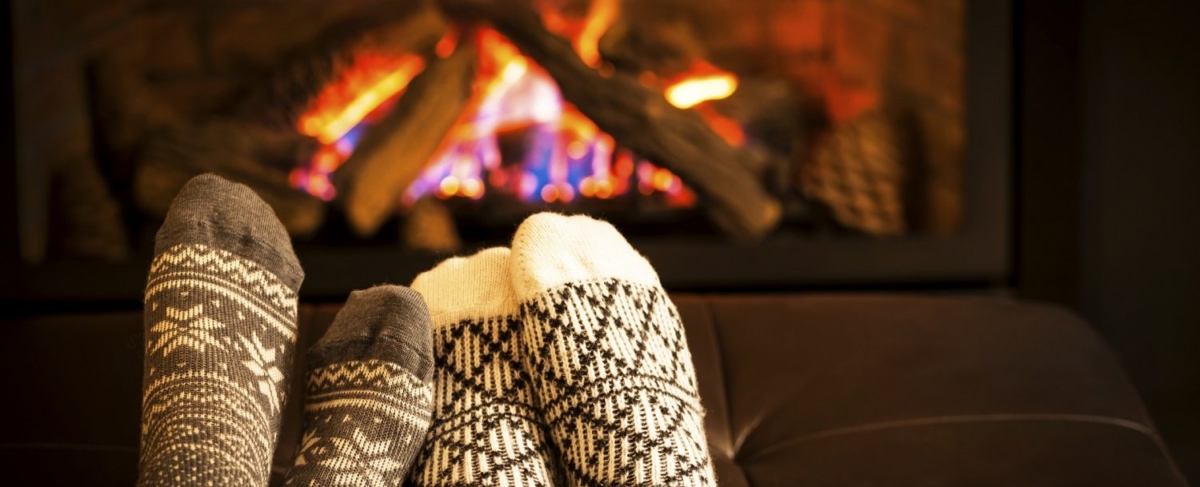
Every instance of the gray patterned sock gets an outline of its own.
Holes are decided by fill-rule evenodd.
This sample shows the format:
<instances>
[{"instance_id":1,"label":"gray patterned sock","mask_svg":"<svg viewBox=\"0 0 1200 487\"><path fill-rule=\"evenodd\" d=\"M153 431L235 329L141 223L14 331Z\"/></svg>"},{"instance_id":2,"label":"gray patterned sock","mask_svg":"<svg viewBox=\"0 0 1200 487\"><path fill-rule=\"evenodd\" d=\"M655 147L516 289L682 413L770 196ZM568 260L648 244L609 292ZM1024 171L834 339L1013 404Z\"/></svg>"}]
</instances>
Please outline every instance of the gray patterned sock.
<instances>
[{"instance_id":1,"label":"gray patterned sock","mask_svg":"<svg viewBox=\"0 0 1200 487\"><path fill-rule=\"evenodd\" d=\"M143 409L138 487L192 485L231 486L266 486L280 423L280 409L284 403L295 340L298 289L304 277L285 230L270 208L247 187L209 174L193 178L176 197L158 234L144 299L145 351L143 386Z\"/></svg>"},{"instance_id":2,"label":"gray patterned sock","mask_svg":"<svg viewBox=\"0 0 1200 487\"><path fill-rule=\"evenodd\" d=\"M558 450L569 486L715 486L715 478L703 427L703 417L693 365L680 319L649 263L631 247L612 225L586 217L543 213L529 217L517 230L513 243L511 264L513 285L521 306L521 338L527 350L522 363L530 373L542 417Z\"/></svg>"},{"instance_id":3,"label":"gray patterned sock","mask_svg":"<svg viewBox=\"0 0 1200 487\"><path fill-rule=\"evenodd\" d=\"M433 357L429 314L420 295L410 289L398 286L378 286L367 290L353 292L325 335L308 353L309 373L306 392L305 427L294 465L286 477L285 485L374 487L397 486L405 479L429 427L431 414Z\"/></svg>"}]
</instances>

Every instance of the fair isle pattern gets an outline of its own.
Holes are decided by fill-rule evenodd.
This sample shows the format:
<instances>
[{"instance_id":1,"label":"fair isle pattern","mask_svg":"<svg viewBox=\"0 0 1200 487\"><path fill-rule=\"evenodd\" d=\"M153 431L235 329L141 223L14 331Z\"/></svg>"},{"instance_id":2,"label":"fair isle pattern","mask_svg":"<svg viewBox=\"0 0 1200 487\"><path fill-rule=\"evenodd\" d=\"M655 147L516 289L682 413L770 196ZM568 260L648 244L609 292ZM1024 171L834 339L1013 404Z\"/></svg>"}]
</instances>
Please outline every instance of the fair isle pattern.
<instances>
[{"instance_id":1,"label":"fair isle pattern","mask_svg":"<svg viewBox=\"0 0 1200 487\"><path fill-rule=\"evenodd\" d=\"M425 487L505 486L554 487L556 474L548 470L554 458L537 415L533 408L530 378L520 365L521 355L518 338L520 323L514 316L464 320L447 326L434 326L434 397L433 422L411 478L415 485Z\"/></svg>"},{"instance_id":2,"label":"fair isle pattern","mask_svg":"<svg viewBox=\"0 0 1200 487\"><path fill-rule=\"evenodd\" d=\"M266 486L278 432L280 410L285 400L295 340L297 296L272 273L252 262L222 250L198 244L181 244L159 253L152 264L145 296L145 355L142 438L138 485L211 485Z\"/></svg>"},{"instance_id":3,"label":"fair isle pattern","mask_svg":"<svg viewBox=\"0 0 1200 487\"><path fill-rule=\"evenodd\" d=\"M309 374L305 410L305 430L294 465L284 485L313 487L328 486L368 487L392 487L400 485L404 479L429 426L432 385L424 382L396 363L379 360L339 362L315 369Z\"/></svg>"},{"instance_id":4,"label":"fair isle pattern","mask_svg":"<svg viewBox=\"0 0 1200 487\"><path fill-rule=\"evenodd\" d=\"M288 287L272 272L249 260L243 259L229 252L201 244L181 244L173 247L157 255L151 265L148 294L153 287L156 276L164 284L176 283L186 276L194 276L200 278L215 277L235 288L242 290L249 296L266 300L272 309L295 312L296 302L296 292Z\"/></svg>"},{"instance_id":5,"label":"fair isle pattern","mask_svg":"<svg viewBox=\"0 0 1200 487\"><path fill-rule=\"evenodd\" d=\"M541 379L534 383L544 418L560 454L569 486L707 486L716 485L703 427L703 419L692 361L677 310L661 290L613 278L595 281L570 283L540 293L521 305L526 327L522 336L528 351L526 366Z\"/></svg>"}]
</instances>

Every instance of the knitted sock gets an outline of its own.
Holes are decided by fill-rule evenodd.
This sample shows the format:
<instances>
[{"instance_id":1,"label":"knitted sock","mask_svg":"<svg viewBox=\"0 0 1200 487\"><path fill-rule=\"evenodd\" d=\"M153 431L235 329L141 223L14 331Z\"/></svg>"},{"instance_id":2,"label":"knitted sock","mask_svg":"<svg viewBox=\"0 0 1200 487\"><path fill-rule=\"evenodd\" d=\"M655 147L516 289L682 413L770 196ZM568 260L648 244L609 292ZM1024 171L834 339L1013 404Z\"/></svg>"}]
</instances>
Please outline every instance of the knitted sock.
<instances>
[{"instance_id":1,"label":"knitted sock","mask_svg":"<svg viewBox=\"0 0 1200 487\"><path fill-rule=\"evenodd\" d=\"M286 477L285 485L374 487L397 486L404 480L423 441L430 422L432 394L432 341L428 312L419 294L409 289L397 286L379 286L363 291L354 291L325 335L308 353L309 373L306 394L304 430L294 465Z\"/></svg>"},{"instance_id":2,"label":"knitted sock","mask_svg":"<svg viewBox=\"0 0 1200 487\"><path fill-rule=\"evenodd\" d=\"M138 486L165 485L266 486L280 422L280 409L284 402L295 341L298 291L303 275L286 232L270 208L248 188L208 174L191 179L174 200L158 233L144 300L145 345L143 407Z\"/></svg>"},{"instance_id":3,"label":"knitted sock","mask_svg":"<svg viewBox=\"0 0 1200 487\"><path fill-rule=\"evenodd\" d=\"M430 309L433 324L435 368L433 423L410 480L419 486L556 486L553 460L548 441L533 409L529 378L519 364L523 353L518 337L520 326L517 306L509 280L508 249L495 247L468 258L451 258L417 277L412 287L422 293Z\"/></svg>"},{"instance_id":4,"label":"knitted sock","mask_svg":"<svg viewBox=\"0 0 1200 487\"><path fill-rule=\"evenodd\" d=\"M560 454L568 485L605 486L689 486L715 485L692 361L680 319L649 263L634 250L610 224L585 217L543 213L530 217L520 226L514 238L512 272L523 321L522 339L528 350L524 364L534 378L534 389L551 437Z\"/></svg>"}]
</instances>

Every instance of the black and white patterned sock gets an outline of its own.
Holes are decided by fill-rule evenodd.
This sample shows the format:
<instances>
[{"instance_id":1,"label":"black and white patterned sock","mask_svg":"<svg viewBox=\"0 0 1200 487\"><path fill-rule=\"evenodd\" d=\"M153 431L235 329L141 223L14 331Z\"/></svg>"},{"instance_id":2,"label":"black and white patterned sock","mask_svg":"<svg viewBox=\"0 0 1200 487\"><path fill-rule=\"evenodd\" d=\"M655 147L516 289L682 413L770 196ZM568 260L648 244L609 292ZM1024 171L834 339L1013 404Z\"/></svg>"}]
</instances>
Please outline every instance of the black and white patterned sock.
<instances>
[{"instance_id":1,"label":"black and white patterned sock","mask_svg":"<svg viewBox=\"0 0 1200 487\"><path fill-rule=\"evenodd\" d=\"M429 315L421 296L410 289L398 286L378 286L367 290L353 292L327 332L308 353L309 372L306 393L304 428L294 465L285 478L284 485L312 487L335 486L366 487L395 487L404 481L425 438L431 415L433 357Z\"/></svg>"},{"instance_id":2,"label":"black and white patterned sock","mask_svg":"<svg viewBox=\"0 0 1200 487\"><path fill-rule=\"evenodd\" d=\"M467 258L452 258L416 278L412 286L423 295L430 310L433 325L435 366L434 411L430 432L410 478L415 485L425 487L476 486L556 486L553 454L534 407L529 378L520 365L523 353L519 340L520 324L517 305L510 282L508 248L492 248Z\"/></svg>"},{"instance_id":3,"label":"black and white patterned sock","mask_svg":"<svg viewBox=\"0 0 1200 487\"><path fill-rule=\"evenodd\" d=\"M266 486L279 430L281 408L284 404L295 341L298 289L304 277L285 230L270 208L248 188L208 174L193 178L177 195L158 234L144 299L145 349L139 487L171 485Z\"/></svg>"},{"instance_id":4,"label":"black and white patterned sock","mask_svg":"<svg viewBox=\"0 0 1200 487\"><path fill-rule=\"evenodd\" d=\"M542 213L528 218L516 231L512 253L513 284L520 302L523 321L522 339L528 351L525 364L533 378L534 389L570 486L715 486L715 481L691 357L677 311L661 287L653 269L610 224L585 217Z\"/></svg>"}]
</instances>

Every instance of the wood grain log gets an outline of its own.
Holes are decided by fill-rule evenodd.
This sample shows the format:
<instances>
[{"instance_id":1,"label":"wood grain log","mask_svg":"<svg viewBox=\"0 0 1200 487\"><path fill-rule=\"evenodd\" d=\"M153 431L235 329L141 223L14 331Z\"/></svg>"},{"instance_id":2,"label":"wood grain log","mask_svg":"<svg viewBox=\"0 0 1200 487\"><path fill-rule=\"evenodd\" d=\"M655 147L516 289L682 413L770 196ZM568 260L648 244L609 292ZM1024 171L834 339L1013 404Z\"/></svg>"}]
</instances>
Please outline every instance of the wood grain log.
<instances>
[{"instance_id":1,"label":"wood grain log","mask_svg":"<svg viewBox=\"0 0 1200 487\"><path fill-rule=\"evenodd\" d=\"M676 173L700 195L710 216L726 234L738 240L755 241L764 237L776 227L781 217L780 203L764 189L760 179L771 162L758 153L732 147L711 129L698 114L671 106L661 94L640 84L633 75L617 72L605 77L581 61L568 41L548 31L527 0L440 0L439 5L449 17L464 21L487 21L508 38L525 54L542 66L557 81L564 97L622 145Z\"/></svg>"},{"instance_id":2,"label":"wood grain log","mask_svg":"<svg viewBox=\"0 0 1200 487\"><path fill-rule=\"evenodd\" d=\"M441 201L432 196L426 196L421 198L406 212L400 234L400 239L406 248L446 254L452 254L460 250L463 245L451 210Z\"/></svg>"},{"instance_id":3,"label":"wood grain log","mask_svg":"<svg viewBox=\"0 0 1200 487\"><path fill-rule=\"evenodd\" d=\"M463 116L468 104L476 56L472 47L461 46L454 54L445 59L434 59L422 73L415 78L390 113L368 131L351 156L334 174L333 180L340 201L355 232L364 237L373 235L387 218L395 212L401 196L432 160L458 118Z\"/></svg>"},{"instance_id":4,"label":"wood grain log","mask_svg":"<svg viewBox=\"0 0 1200 487\"><path fill-rule=\"evenodd\" d=\"M329 83L338 80L356 65L356 60L362 56L392 58L407 54L424 54L430 52L449 26L437 9L428 5L419 5L400 20L384 22L352 35L336 36L335 40L321 39L321 44L305 50L303 56L282 67L261 83L234 109L235 116L278 128L294 127L302 114L308 110L321 92ZM410 8L398 4L397 9Z\"/></svg>"}]
</instances>

